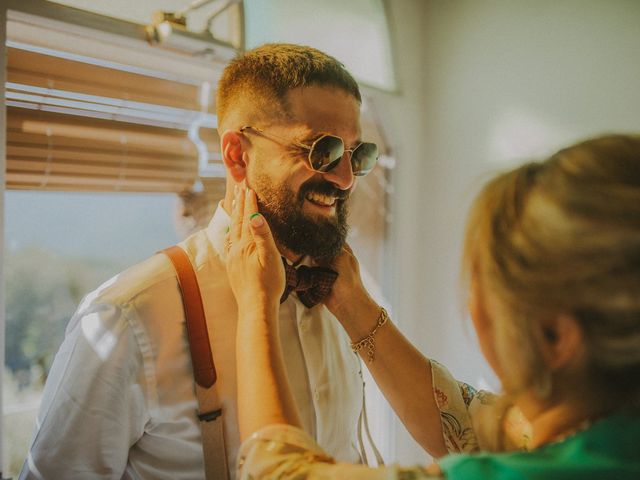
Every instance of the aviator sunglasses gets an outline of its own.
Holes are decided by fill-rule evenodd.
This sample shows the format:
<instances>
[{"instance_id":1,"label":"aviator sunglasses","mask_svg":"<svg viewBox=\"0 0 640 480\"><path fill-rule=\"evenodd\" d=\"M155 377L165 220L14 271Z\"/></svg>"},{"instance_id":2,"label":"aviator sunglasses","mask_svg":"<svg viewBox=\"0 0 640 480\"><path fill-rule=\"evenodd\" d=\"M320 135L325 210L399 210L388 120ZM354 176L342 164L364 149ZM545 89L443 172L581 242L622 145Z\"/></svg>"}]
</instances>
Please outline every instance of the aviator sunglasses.
<instances>
[{"instance_id":1,"label":"aviator sunglasses","mask_svg":"<svg viewBox=\"0 0 640 480\"><path fill-rule=\"evenodd\" d=\"M359 144L355 147L350 149L345 149L344 140L338 136L327 134L323 134L310 145L295 141L290 144L303 149L308 150L308 159L310 168L315 171L322 173L326 173L336 167L342 158L345 152L349 152L353 175L356 176L363 176L368 174L374 167L378 159L378 148L376 144L365 142ZM270 136L285 141L289 141L283 138L272 134L268 134L262 130L258 128L250 126L243 126L239 131L243 133L250 131L267 138Z\"/></svg>"}]
</instances>

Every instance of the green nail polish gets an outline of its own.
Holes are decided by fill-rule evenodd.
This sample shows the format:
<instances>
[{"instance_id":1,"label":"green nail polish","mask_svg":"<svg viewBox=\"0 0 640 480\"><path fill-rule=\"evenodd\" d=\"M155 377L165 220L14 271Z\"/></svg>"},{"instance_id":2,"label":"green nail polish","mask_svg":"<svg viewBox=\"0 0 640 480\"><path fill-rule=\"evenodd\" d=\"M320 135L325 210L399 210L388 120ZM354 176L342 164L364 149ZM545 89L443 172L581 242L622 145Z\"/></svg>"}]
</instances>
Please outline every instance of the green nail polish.
<instances>
[{"instance_id":1,"label":"green nail polish","mask_svg":"<svg viewBox=\"0 0 640 480\"><path fill-rule=\"evenodd\" d=\"M264 217L262 217L259 213L255 213L250 216L250 223L254 228L258 228L262 226L264 223Z\"/></svg>"},{"instance_id":2,"label":"green nail polish","mask_svg":"<svg viewBox=\"0 0 640 480\"><path fill-rule=\"evenodd\" d=\"M230 227L226 227L225 233L228 233L230 229Z\"/></svg>"}]
</instances>

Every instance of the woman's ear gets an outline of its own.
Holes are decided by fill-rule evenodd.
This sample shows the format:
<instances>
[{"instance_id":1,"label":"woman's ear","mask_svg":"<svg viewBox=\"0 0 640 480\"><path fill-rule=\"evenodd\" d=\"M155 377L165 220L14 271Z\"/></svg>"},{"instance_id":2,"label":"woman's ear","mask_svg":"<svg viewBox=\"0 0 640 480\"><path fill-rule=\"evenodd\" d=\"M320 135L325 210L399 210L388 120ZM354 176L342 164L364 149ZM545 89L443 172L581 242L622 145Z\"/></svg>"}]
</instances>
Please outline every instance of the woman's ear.
<instances>
[{"instance_id":1,"label":"woman's ear","mask_svg":"<svg viewBox=\"0 0 640 480\"><path fill-rule=\"evenodd\" d=\"M245 179L247 166L244 158L244 149L242 143L243 138L241 133L233 130L226 130L221 137L221 141L222 159L228 173L236 183L240 183Z\"/></svg>"},{"instance_id":2,"label":"woman's ear","mask_svg":"<svg viewBox=\"0 0 640 480\"><path fill-rule=\"evenodd\" d=\"M542 352L546 363L552 371L560 369L571 368L572 364L581 363L584 359L585 352L584 337L582 329L578 322L572 315L566 314L559 314L544 321L542 326L543 330Z\"/></svg>"}]
</instances>

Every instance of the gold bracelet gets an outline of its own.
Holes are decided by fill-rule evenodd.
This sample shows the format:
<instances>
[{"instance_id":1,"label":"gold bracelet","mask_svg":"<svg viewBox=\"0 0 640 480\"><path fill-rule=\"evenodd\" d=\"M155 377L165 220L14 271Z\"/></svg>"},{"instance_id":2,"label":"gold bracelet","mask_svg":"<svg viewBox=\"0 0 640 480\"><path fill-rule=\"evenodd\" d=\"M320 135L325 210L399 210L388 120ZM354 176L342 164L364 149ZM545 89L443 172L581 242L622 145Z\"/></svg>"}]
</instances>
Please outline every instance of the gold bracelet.
<instances>
[{"instance_id":1,"label":"gold bracelet","mask_svg":"<svg viewBox=\"0 0 640 480\"><path fill-rule=\"evenodd\" d=\"M351 344L351 347L354 353L358 353L360 350L366 346L368 350L367 355L367 360L370 364L374 359L375 343L374 337L379 328L386 324L389 318L387 311L383 308L382 308L376 325L370 333L360 340Z\"/></svg>"}]
</instances>

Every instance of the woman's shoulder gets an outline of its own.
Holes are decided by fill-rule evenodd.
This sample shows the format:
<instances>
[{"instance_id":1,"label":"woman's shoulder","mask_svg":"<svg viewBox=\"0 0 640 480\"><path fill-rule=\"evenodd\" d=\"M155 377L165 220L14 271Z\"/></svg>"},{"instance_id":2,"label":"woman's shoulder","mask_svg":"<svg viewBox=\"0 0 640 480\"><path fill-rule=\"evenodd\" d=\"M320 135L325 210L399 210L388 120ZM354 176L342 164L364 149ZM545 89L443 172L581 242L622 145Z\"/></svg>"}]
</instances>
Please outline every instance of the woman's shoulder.
<instances>
[{"instance_id":1,"label":"woman's shoulder","mask_svg":"<svg viewBox=\"0 0 640 480\"><path fill-rule=\"evenodd\" d=\"M640 478L640 451L637 447L637 440L640 429L640 417L637 411L614 414L595 422L587 428L567 438L530 451L499 453L484 452L475 454L450 455L439 462L442 469L448 479L457 480L488 478L495 480L518 478L543 478L547 480L562 479L570 477L585 480L607 478L615 478L619 480L630 480Z\"/></svg>"}]
</instances>

